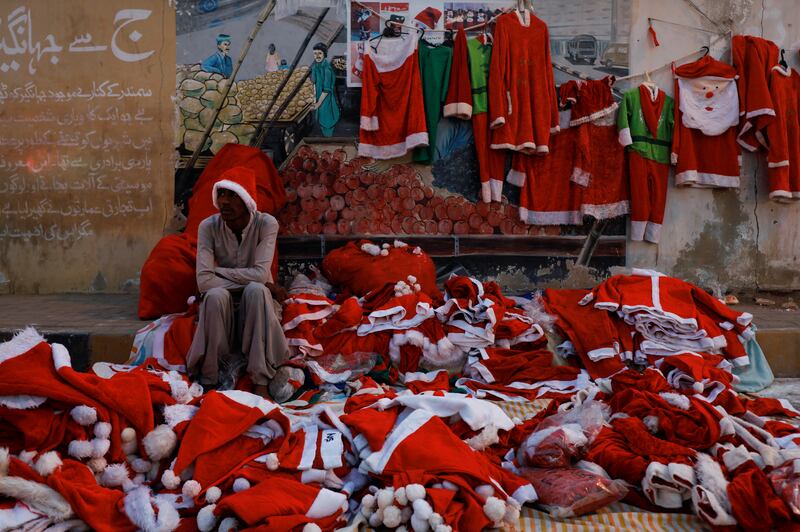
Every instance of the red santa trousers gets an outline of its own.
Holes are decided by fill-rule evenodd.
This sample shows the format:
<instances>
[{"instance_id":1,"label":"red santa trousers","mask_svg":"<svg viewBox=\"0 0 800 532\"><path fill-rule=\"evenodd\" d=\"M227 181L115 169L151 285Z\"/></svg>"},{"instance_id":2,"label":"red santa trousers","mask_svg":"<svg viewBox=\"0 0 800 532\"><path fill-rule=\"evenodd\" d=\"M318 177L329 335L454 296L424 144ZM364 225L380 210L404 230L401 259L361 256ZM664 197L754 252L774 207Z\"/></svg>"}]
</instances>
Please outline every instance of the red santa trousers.
<instances>
[{"instance_id":1,"label":"red santa trousers","mask_svg":"<svg viewBox=\"0 0 800 532\"><path fill-rule=\"evenodd\" d=\"M659 242L664 215L667 195L669 166L643 157L633 151L628 151L628 164L630 179L631 211L631 239L637 241L646 240L653 243Z\"/></svg>"},{"instance_id":2,"label":"red santa trousers","mask_svg":"<svg viewBox=\"0 0 800 532\"><path fill-rule=\"evenodd\" d=\"M472 116L473 133L479 168L479 172L481 184L481 200L485 202L502 201L502 191L505 169L506 150L492 149L488 119L488 113L481 113Z\"/></svg>"}]
</instances>

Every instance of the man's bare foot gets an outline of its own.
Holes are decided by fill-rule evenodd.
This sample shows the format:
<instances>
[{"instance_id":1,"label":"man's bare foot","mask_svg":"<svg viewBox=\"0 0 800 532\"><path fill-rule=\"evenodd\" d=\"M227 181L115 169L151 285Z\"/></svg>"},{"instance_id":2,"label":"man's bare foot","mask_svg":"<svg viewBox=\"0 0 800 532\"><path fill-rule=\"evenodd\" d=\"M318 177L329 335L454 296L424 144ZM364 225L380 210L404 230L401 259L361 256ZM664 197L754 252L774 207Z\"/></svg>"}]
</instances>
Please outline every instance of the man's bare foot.
<instances>
[{"instance_id":1,"label":"man's bare foot","mask_svg":"<svg viewBox=\"0 0 800 532\"><path fill-rule=\"evenodd\" d=\"M271 398L268 391L268 386L266 385L253 385L253 393L267 399L271 399Z\"/></svg>"}]
</instances>

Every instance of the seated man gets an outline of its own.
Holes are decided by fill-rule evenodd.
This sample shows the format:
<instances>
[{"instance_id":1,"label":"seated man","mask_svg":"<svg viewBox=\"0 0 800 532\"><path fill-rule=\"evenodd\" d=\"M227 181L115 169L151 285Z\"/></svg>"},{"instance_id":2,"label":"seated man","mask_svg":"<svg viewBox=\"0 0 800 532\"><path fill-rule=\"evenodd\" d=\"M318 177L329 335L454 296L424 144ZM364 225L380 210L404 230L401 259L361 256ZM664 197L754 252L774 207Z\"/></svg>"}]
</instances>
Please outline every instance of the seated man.
<instances>
[{"instance_id":1,"label":"seated man","mask_svg":"<svg viewBox=\"0 0 800 532\"><path fill-rule=\"evenodd\" d=\"M267 386L278 368L288 356L288 348L276 310L273 295L279 302L286 298L286 291L274 283L271 272L279 224L271 214L258 212L256 202L256 179L253 170L240 166L227 170L213 186L213 202L220 212L205 219L199 224L196 271L197 283L202 296L199 314L199 321L187 359L187 371L193 375L199 375L200 382L205 388L218 386L220 360L237 356L240 351L247 360L247 371L254 384L254 394L267 395Z\"/></svg>"}]
</instances>

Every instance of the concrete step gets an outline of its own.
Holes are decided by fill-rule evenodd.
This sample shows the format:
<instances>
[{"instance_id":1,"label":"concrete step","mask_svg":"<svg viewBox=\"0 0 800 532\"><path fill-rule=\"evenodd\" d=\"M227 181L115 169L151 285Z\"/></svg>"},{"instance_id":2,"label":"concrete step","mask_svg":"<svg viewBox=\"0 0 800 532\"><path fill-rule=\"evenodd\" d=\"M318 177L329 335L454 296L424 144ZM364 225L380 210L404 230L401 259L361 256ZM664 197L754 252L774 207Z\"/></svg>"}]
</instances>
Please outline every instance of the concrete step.
<instances>
[{"instance_id":1,"label":"concrete step","mask_svg":"<svg viewBox=\"0 0 800 532\"><path fill-rule=\"evenodd\" d=\"M50 341L64 344L72 354L74 367L84 370L99 361L121 363L127 361L135 332L149 322L137 320L138 295L98 294L61 294L57 295L0 295L0 340L7 340L16 331L29 325L34 326ZM758 329L757 338L763 349L776 377L800 377L800 312L750 305L736 305L736 310L750 312Z\"/></svg>"}]
</instances>

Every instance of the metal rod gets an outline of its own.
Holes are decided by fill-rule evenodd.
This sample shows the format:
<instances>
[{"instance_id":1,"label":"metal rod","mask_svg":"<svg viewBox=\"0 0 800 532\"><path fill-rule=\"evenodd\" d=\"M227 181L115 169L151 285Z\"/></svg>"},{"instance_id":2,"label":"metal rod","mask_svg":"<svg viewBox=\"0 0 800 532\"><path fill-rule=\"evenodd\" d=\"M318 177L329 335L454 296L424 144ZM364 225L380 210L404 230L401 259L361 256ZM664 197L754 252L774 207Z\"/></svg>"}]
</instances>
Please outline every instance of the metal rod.
<instances>
[{"instance_id":1,"label":"metal rod","mask_svg":"<svg viewBox=\"0 0 800 532\"><path fill-rule=\"evenodd\" d=\"M604 230L610 221L606 219L602 220L595 220L590 231L579 254L576 265L588 266L590 260L599 243L599 240Z\"/></svg>"},{"instance_id":2,"label":"metal rod","mask_svg":"<svg viewBox=\"0 0 800 532\"><path fill-rule=\"evenodd\" d=\"M284 100L267 126L260 131L255 146L261 146L264 138L269 131L281 117L284 111L301 90L304 83L311 76L311 68L309 68L302 78L292 90L288 97ZM338 36L344 27L341 23L336 31L332 35L325 44L328 48ZM333 95L328 96L332 97Z\"/></svg>"},{"instance_id":3,"label":"metal rod","mask_svg":"<svg viewBox=\"0 0 800 532\"><path fill-rule=\"evenodd\" d=\"M311 39L318 29L329 11L330 8L325 8L322 13L317 19L314 25L307 35L297 52L289 69L276 90L261 117L255 133L251 139L250 146L256 146L255 141L260 136L259 134L264 125L269 114L272 110L278 98L287 84L295 70Z\"/></svg>"},{"instance_id":4,"label":"metal rod","mask_svg":"<svg viewBox=\"0 0 800 532\"><path fill-rule=\"evenodd\" d=\"M229 93L238 72L257 34L275 7L276 0L269 0L260 13L254 27L251 31L249 36L242 50L224 91L217 105L213 116L205 130L201 141L194 151L188 163L181 173L177 181L177 185L179 188L184 185L189 175L201 153L219 114Z\"/></svg>"}]
</instances>

